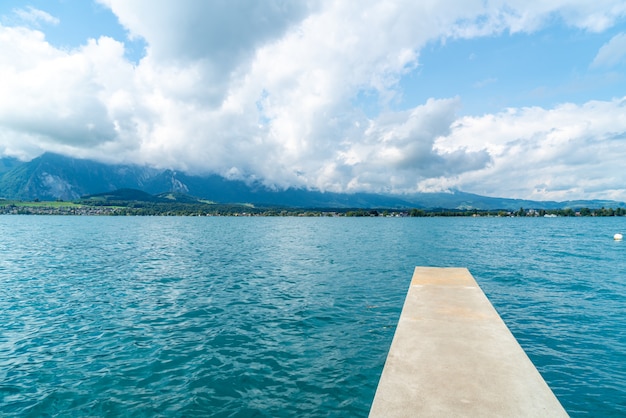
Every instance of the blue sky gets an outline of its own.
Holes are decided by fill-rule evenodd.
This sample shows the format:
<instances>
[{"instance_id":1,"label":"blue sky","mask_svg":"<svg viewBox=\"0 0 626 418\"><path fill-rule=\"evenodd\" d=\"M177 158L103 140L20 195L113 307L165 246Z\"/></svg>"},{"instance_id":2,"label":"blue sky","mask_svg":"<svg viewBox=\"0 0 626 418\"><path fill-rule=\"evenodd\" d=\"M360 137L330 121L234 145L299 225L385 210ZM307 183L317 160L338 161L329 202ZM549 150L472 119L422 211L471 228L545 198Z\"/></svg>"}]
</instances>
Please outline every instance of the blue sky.
<instances>
[{"instance_id":1,"label":"blue sky","mask_svg":"<svg viewBox=\"0 0 626 418\"><path fill-rule=\"evenodd\" d=\"M4 0L0 5L1 24L9 26L18 26L22 25L43 31L47 41L58 48L67 49L78 48L86 43L89 38L96 39L102 36L108 36L124 42L127 50L126 57L131 60L137 62L144 54L145 44L141 38L130 40L127 31L119 22L117 18L108 7L93 1L77 0L37 0L33 1L13 0ZM54 21L48 21L37 17L32 13L32 21L24 17L24 13L28 14L34 9L47 13Z\"/></svg>"},{"instance_id":2,"label":"blue sky","mask_svg":"<svg viewBox=\"0 0 626 418\"><path fill-rule=\"evenodd\" d=\"M542 106L551 107L566 101L584 103L592 94L595 99L611 99L617 90L626 91L626 79L622 68L620 79L610 82L604 78L606 73L589 68L600 47L611 39L611 30L600 34L587 32L558 25L549 29L530 34L511 34L467 40L454 40L444 43L436 42L423 49L420 56L421 68L403 79L401 85L407 96L407 105L416 105L430 97L449 97L460 95L464 101L463 114L474 114L485 112L496 112L504 107Z\"/></svg>"},{"instance_id":3,"label":"blue sky","mask_svg":"<svg viewBox=\"0 0 626 418\"><path fill-rule=\"evenodd\" d=\"M22 1L5 0L0 5L0 126L0 155L29 159L47 151L110 162L143 164L198 173L217 173L231 178L254 179L279 188L292 186L335 191L366 191L400 193L458 189L487 195L552 200L599 198L626 200L626 31L626 4L622 1L520 1L444 0L432 3L408 1L344 1L233 0L228 2L145 0L54 0Z\"/></svg>"}]
</instances>

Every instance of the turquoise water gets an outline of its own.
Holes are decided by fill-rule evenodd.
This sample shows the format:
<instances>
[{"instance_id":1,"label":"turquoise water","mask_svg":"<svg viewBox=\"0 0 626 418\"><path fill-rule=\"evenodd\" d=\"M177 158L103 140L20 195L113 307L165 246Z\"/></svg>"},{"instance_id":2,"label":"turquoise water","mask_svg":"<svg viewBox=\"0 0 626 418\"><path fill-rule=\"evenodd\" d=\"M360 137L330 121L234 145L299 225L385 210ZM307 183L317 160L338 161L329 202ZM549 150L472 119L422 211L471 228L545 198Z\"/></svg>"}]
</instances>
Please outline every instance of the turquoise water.
<instances>
[{"instance_id":1,"label":"turquoise water","mask_svg":"<svg viewBox=\"0 0 626 418\"><path fill-rule=\"evenodd\" d=\"M225 218L0 216L0 416L367 416L415 265L468 267L571 416L614 416L626 414L626 242L614 242L613 233L626 231L626 218Z\"/></svg>"}]
</instances>

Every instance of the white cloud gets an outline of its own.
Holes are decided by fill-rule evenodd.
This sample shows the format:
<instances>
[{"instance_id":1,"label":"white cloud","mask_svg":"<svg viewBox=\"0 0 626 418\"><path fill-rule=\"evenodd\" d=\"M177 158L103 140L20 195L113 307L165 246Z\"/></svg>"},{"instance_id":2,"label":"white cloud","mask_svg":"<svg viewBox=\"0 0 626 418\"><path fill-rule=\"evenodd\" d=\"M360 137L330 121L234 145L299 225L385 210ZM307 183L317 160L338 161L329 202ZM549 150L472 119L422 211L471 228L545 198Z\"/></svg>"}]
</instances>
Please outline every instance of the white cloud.
<instances>
[{"instance_id":1,"label":"white cloud","mask_svg":"<svg viewBox=\"0 0 626 418\"><path fill-rule=\"evenodd\" d=\"M123 45L109 38L102 38L98 41L91 41L79 50L69 52L56 49L46 43L41 32L18 28L0 27L0 65L3 81L0 85L0 121L5 138L10 136L5 132L14 132L16 140L12 148L22 145L31 149L69 151L77 154L82 149L97 149L100 144L116 140L115 127L110 112L115 112L115 106L107 106L115 89L124 89L123 81L128 79L130 67L123 57Z\"/></svg>"},{"instance_id":2,"label":"white cloud","mask_svg":"<svg viewBox=\"0 0 626 418\"><path fill-rule=\"evenodd\" d=\"M229 2L100 0L113 11L132 36L146 39L146 55L136 65L125 60L123 43L104 36L72 51L59 50L48 44L42 31L0 25L0 153L25 157L48 150L83 157L141 163L170 168L260 179L275 187L302 186L331 190L407 191L459 187L472 191L519 197L570 195L600 187L610 188L625 178L613 173L604 184L599 169L601 156L590 144L612 153L605 167L616 167L624 131L621 102L590 102L583 106L564 105L553 109L515 109L495 115L457 118L462 98L435 98L409 109L392 111L402 96L399 80L418 66L420 50L430 42L457 37L471 38L518 31L533 32L558 16L568 24L593 32L611 26L626 10L623 2L602 0L602 9L583 1L532 2L520 1L364 1L356 3L320 0L307 2L238 0ZM376 99L381 114L366 114L356 98L364 95Z\"/></svg>"},{"instance_id":3,"label":"white cloud","mask_svg":"<svg viewBox=\"0 0 626 418\"><path fill-rule=\"evenodd\" d=\"M513 109L497 114L478 117L463 117L454 122L450 135L439 138L435 146L441 152L451 152L461 148L470 151L486 150L492 158L493 163L481 170L465 173L459 176L456 183L461 189L492 195L561 200L576 196L595 196L599 198L624 198L623 186L626 182L626 173L622 168L626 153L626 97L607 102L591 101L581 106L565 104L552 109L533 108Z\"/></svg>"},{"instance_id":4,"label":"white cloud","mask_svg":"<svg viewBox=\"0 0 626 418\"><path fill-rule=\"evenodd\" d=\"M593 67L612 67L626 61L626 33L621 33L616 35L608 42L601 47L591 65Z\"/></svg>"},{"instance_id":5,"label":"white cloud","mask_svg":"<svg viewBox=\"0 0 626 418\"><path fill-rule=\"evenodd\" d=\"M42 23L54 25L58 25L61 21L59 19L42 10L37 9L31 6L28 6L24 9L16 9L13 11L22 21L38 26Z\"/></svg>"},{"instance_id":6,"label":"white cloud","mask_svg":"<svg viewBox=\"0 0 626 418\"><path fill-rule=\"evenodd\" d=\"M113 11L132 37L142 37L146 42L149 63L158 71L168 73L182 72L178 81L190 75L183 69L189 66L193 67L192 79L195 83L196 94L216 106L223 98L233 77L242 74L232 74L238 67L247 63L253 58L256 48L283 35L290 26L306 16L310 9L307 1L271 0L261 2L246 0L214 1L192 1L174 2L167 0L139 0L130 2L123 0L99 0Z\"/></svg>"},{"instance_id":7,"label":"white cloud","mask_svg":"<svg viewBox=\"0 0 626 418\"><path fill-rule=\"evenodd\" d=\"M504 0L489 2L495 12L500 18L505 27L512 32L530 32L535 30L555 19L561 20L568 25L593 32L600 32L612 26L619 20L626 16L626 3L621 1L605 0L597 0L592 2L587 0L562 0L540 1L515 0L511 1Z\"/></svg>"},{"instance_id":8,"label":"white cloud","mask_svg":"<svg viewBox=\"0 0 626 418\"><path fill-rule=\"evenodd\" d=\"M497 78L491 77L486 79L485 79L475 82L473 85L474 88L480 89L491 84L496 83L498 82Z\"/></svg>"}]
</instances>

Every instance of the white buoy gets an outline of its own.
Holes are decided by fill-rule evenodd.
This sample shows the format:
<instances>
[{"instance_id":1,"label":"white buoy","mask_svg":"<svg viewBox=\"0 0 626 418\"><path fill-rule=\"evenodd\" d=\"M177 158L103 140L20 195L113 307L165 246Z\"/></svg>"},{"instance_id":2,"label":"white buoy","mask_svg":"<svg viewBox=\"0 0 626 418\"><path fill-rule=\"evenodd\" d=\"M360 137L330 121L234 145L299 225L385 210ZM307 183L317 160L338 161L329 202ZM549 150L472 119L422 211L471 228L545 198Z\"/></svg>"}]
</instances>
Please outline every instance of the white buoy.
<instances>
[{"instance_id":1,"label":"white buoy","mask_svg":"<svg viewBox=\"0 0 626 418\"><path fill-rule=\"evenodd\" d=\"M616 233L613 238L617 241L621 241L623 239L623 235L620 233Z\"/></svg>"}]
</instances>

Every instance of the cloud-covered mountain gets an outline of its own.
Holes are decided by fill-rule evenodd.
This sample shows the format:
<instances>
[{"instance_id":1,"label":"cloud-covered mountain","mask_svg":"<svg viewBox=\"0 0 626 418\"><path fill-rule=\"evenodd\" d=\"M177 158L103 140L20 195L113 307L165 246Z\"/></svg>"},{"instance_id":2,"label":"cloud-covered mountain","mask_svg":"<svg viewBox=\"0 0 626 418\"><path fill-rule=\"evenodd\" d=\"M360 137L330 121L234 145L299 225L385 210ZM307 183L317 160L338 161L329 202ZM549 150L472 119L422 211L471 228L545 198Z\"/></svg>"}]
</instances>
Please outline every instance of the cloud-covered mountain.
<instances>
[{"instance_id":1,"label":"cloud-covered mountain","mask_svg":"<svg viewBox=\"0 0 626 418\"><path fill-rule=\"evenodd\" d=\"M567 207L625 207L623 203L608 201L547 202L487 197L458 191L443 193L418 193L398 195L365 193L339 193L323 192L301 188L288 188L284 190L269 189L260 183L247 183L237 180L229 180L218 175L196 176L170 170L163 170L133 165L110 165L89 160L71 158L55 154L47 153L28 162L4 159L0 160L0 197L27 200L75 200L82 196L128 188L140 190L152 194L171 192L186 194L220 203L249 203L257 205L271 205L291 207L324 208L389 208L504 209L515 210L520 208L551 209Z\"/></svg>"},{"instance_id":2,"label":"cloud-covered mountain","mask_svg":"<svg viewBox=\"0 0 626 418\"><path fill-rule=\"evenodd\" d=\"M31 159L47 151L112 163L147 165L202 175L217 173L231 179L259 181L271 188L303 188L337 192L402 193L456 189L482 194L544 200L561 200L579 198L626 199L626 146L626 47L626 4L623 0L581 1L457 0L435 1L390 0L330 1L308 0L153 1L97 0L78 8L70 1L21 2L4 0L0 6L0 155ZM50 177L40 179L51 189L61 187L71 196L79 187Z\"/></svg>"}]
</instances>

